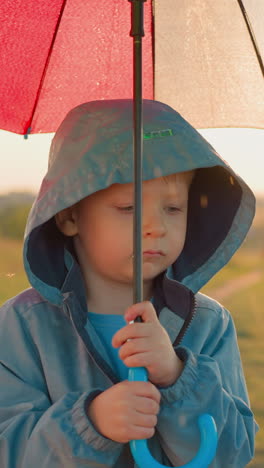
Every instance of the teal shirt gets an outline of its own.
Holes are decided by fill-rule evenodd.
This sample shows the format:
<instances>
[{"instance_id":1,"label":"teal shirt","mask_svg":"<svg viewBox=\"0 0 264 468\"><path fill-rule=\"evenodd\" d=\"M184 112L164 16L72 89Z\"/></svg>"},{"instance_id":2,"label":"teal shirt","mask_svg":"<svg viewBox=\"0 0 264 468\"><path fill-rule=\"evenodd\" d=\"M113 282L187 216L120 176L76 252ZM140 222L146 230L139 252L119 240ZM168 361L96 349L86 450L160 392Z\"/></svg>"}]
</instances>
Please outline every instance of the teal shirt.
<instances>
[{"instance_id":1,"label":"teal shirt","mask_svg":"<svg viewBox=\"0 0 264 468\"><path fill-rule=\"evenodd\" d=\"M124 380L128 378L128 368L119 357L119 349L112 347L112 339L115 333L126 325L126 321L122 315L110 314L97 314L92 312L88 312L88 317L90 322L93 326L97 334L101 340L106 350L114 369L116 369L116 373L120 379L120 380Z\"/></svg>"}]
</instances>

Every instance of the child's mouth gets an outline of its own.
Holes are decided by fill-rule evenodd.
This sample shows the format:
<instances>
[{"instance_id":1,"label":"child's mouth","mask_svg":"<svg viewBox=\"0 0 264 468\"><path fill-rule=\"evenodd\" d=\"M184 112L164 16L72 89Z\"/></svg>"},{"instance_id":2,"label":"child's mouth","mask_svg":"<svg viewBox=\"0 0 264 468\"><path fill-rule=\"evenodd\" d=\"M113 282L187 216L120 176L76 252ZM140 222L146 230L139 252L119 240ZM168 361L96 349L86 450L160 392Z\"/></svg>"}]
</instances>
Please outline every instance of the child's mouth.
<instances>
[{"instance_id":1,"label":"child's mouth","mask_svg":"<svg viewBox=\"0 0 264 468\"><path fill-rule=\"evenodd\" d=\"M160 257L166 255L160 250L154 250L150 249L148 250L147 250L143 252L143 256L147 256Z\"/></svg>"}]
</instances>

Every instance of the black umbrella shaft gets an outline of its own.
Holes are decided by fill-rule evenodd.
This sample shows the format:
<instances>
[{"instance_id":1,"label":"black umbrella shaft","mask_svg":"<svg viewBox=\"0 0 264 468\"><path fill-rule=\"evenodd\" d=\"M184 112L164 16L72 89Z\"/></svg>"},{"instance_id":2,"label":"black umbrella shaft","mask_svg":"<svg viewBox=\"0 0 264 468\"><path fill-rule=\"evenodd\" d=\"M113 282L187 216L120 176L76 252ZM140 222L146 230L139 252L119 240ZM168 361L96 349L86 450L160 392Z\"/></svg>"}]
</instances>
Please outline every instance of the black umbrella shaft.
<instances>
[{"instance_id":1,"label":"black umbrella shaft","mask_svg":"<svg viewBox=\"0 0 264 468\"><path fill-rule=\"evenodd\" d=\"M134 132L134 206L133 259L133 299L134 303L141 302L143 298L142 258L142 170L143 148L143 123L142 100L142 38L144 35L144 17L143 4L145 0L129 0L131 3L131 30L130 34L133 38L133 110Z\"/></svg>"},{"instance_id":2,"label":"black umbrella shaft","mask_svg":"<svg viewBox=\"0 0 264 468\"><path fill-rule=\"evenodd\" d=\"M142 167L143 145L142 99L142 87L141 70L142 64L141 60L142 52L142 46L141 42L134 38L134 100L133 104L134 122L134 208L134 231L133 236L134 244L133 269L134 273L133 282L133 299L134 303L141 302L143 298L142 258Z\"/></svg>"}]
</instances>

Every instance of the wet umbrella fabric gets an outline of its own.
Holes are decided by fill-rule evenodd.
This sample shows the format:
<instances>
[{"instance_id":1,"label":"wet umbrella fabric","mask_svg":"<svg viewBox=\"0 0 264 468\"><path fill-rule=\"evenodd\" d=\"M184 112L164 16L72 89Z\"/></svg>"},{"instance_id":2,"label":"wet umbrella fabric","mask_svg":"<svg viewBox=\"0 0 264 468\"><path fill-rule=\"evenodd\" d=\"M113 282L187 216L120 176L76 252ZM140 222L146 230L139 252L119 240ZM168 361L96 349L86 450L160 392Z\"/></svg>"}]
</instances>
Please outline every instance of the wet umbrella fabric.
<instances>
[{"instance_id":1,"label":"wet umbrella fabric","mask_svg":"<svg viewBox=\"0 0 264 468\"><path fill-rule=\"evenodd\" d=\"M155 31L155 97L175 108L196 128L238 127L247 127L264 128L264 0L200 0L188 1L163 0L157 3L155 11L156 24ZM175 3L179 4L176 11Z\"/></svg>"},{"instance_id":2,"label":"wet umbrella fabric","mask_svg":"<svg viewBox=\"0 0 264 468\"><path fill-rule=\"evenodd\" d=\"M0 129L25 134L30 126L31 133L54 132L70 108L89 100L132 97L133 80L132 57L132 44L130 35L130 3L126 0L117 0L113 2L106 0L55 0L15 1L1 0L0 8ZM144 4L143 75L143 97L156 99L167 103L176 109L193 125L198 128L239 126L264 128L264 80L240 6L241 0L224 0L220 2L213 0L147 0ZM260 0L243 0L262 58L264 49L264 2Z\"/></svg>"},{"instance_id":3,"label":"wet umbrella fabric","mask_svg":"<svg viewBox=\"0 0 264 468\"><path fill-rule=\"evenodd\" d=\"M69 110L79 104L91 100L121 98L133 98L133 53L132 40L129 34L131 27L131 6L127 0L91 0L87 1L79 0L33 0L15 0L11 2L4 0L0 4L0 99L1 103L0 114L0 128L17 133L26 133L31 126L31 133L54 132ZM144 3L145 29L143 67L144 97L153 98L152 69L153 65L151 39L151 2Z\"/></svg>"}]
</instances>

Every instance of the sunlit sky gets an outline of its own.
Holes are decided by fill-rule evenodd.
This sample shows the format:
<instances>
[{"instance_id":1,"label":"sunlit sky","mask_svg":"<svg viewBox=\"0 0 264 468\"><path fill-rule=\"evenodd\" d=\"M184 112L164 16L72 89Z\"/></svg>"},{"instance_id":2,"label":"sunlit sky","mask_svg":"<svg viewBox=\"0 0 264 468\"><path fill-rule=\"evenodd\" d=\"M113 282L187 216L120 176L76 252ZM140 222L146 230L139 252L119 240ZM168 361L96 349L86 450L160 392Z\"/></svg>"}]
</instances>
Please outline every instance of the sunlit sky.
<instances>
[{"instance_id":1,"label":"sunlit sky","mask_svg":"<svg viewBox=\"0 0 264 468\"><path fill-rule=\"evenodd\" d=\"M49 147L53 134L30 135L28 140L24 140L23 136L4 131L0 131L0 146L1 150L0 163L0 193L4 193L12 191L25 191L37 192L40 185L41 181L45 174L47 166ZM240 128L236 129L227 128L229 129L209 129L199 130L200 132L239 175L243 177L255 194L264 194L264 130Z\"/></svg>"}]
</instances>

